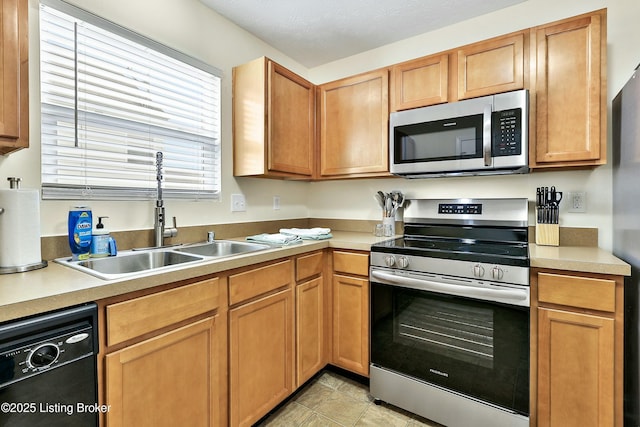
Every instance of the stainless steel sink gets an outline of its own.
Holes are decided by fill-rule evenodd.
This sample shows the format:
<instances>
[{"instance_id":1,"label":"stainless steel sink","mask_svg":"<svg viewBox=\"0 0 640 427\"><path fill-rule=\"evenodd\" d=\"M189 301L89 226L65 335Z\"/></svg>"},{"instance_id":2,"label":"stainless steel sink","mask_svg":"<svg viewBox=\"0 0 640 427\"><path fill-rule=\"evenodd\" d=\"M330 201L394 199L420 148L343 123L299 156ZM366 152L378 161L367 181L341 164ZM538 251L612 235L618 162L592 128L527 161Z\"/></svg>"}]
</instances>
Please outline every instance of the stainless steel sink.
<instances>
[{"instance_id":1,"label":"stainless steel sink","mask_svg":"<svg viewBox=\"0 0 640 427\"><path fill-rule=\"evenodd\" d=\"M113 279L131 276L137 273L146 272L152 270L166 269L179 265L203 261L204 257L193 254L180 253L168 250L149 250L151 251L129 252L122 252L113 257L97 258L80 261L74 261L70 259L58 259L57 262L83 272L105 279Z\"/></svg>"},{"instance_id":2,"label":"stainless steel sink","mask_svg":"<svg viewBox=\"0 0 640 427\"><path fill-rule=\"evenodd\" d=\"M200 255L207 257L225 257L263 250L271 248L271 246L264 244L237 241L223 240L217 240L213 242L194 244L173 249L177 252Z\"/></svg>"}]
</instances>

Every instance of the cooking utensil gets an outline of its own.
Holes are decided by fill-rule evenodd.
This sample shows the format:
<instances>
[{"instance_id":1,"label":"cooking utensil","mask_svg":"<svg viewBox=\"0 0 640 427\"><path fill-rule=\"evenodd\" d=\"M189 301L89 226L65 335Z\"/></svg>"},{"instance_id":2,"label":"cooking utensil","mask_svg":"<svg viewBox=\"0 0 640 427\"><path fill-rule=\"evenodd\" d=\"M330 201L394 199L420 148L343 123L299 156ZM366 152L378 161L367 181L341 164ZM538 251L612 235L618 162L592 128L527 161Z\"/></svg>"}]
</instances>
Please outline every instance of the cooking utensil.
<instances>
[{"instance_id":1,"label":"cooking utensil","mask_svg":"<svg viewBox=\"0 0 640 427\"><path fill-rule=\"evenodd\" d=\"M383 197L381 197L379 193L380 193L382 192L378 192L378 193L374 194L374 197L378 203L381 208L384 209L385 207L385 202Z\"/></svg>"}]
</instances>

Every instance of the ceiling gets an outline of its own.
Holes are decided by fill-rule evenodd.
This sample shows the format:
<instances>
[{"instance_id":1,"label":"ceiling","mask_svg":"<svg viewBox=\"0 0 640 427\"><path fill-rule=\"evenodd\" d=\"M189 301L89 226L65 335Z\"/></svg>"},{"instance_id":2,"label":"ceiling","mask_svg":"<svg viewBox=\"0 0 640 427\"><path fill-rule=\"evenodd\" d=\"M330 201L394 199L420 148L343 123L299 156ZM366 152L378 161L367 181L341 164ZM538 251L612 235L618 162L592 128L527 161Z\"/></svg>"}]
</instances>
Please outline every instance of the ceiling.
<instances>
[{"instance_id":1,"label":"ceiling","mask_svg":"<svg viewBox=\"0 0 640 427\"><path fill-rule=\"evenodd\" d=\"M199 0L205 5L305 66L310 68L443 27L516 4L527 0L230 0Z\"/></svg>"}]
</instances>

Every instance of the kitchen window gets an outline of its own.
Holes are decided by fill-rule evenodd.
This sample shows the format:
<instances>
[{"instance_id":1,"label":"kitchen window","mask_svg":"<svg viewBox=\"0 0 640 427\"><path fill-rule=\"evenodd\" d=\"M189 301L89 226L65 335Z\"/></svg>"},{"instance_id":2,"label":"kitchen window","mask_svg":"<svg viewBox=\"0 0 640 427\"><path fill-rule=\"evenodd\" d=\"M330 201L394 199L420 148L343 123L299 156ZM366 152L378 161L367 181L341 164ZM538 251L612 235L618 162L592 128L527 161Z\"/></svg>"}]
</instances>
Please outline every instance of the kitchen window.
<instances>
[{"instance_id":1,"label":"kitchen window","mask_svg":"<svg viewBox=\"0 0 640 427\"><path fill-rule=\"evenodd\" d=\"M156 152L163 152L163 197L168 198L197 199L218 199L220 191L220 71L208 65L59 0L45 0L40 9L40 59L41 81L42 194L44 199L85 199L142 200L156 198Z\"/></svg>"}]
</instances>

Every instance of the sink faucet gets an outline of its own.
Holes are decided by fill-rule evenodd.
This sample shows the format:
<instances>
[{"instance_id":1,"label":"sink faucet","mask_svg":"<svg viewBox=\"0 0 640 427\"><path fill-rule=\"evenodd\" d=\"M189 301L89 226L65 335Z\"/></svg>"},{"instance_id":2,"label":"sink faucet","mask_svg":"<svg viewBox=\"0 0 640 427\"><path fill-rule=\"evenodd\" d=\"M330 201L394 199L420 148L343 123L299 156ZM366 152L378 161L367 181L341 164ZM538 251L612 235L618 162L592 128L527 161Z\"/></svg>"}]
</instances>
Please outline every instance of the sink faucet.
<instances>
[{"instance_id":1,"label":"sink faucet","mask_svg":"<svg viewBox=\"0 0 640 427\"><path fill-rule=\"evenodd\" d=\"M173 228L165 228L165 210L162 195L162 179L163 153L159 151L156 154L156 164L157 194L155 212L154 232L155 240L154 247L161 247L164 245L163 241L165 237L174 237L178 234L176 219L175 215L173 218Z\"/></svg>"}]
</instances>

